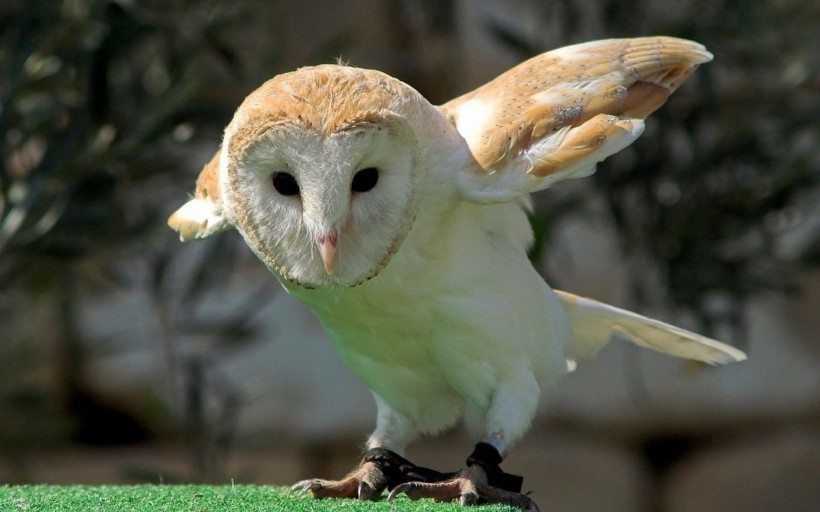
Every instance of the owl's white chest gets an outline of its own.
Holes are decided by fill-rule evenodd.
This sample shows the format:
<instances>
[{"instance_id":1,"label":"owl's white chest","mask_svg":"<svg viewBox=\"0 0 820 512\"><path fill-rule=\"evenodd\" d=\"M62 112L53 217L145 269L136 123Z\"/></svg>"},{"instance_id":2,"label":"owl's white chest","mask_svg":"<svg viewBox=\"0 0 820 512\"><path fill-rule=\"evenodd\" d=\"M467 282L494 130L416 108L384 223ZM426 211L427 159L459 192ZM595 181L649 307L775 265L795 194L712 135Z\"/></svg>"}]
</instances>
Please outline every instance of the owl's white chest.
<instances>
[{"instance_id":1,"label":"owl's white chest","mask_svg":"<svg viewBox=\"0 0 820 512\"><path fill-rule=\"evenodd\" d=\"M292 292L314 309L346 364L381 400L415 422L421 432L436 432L454 424L462 414L478 417L489 408L496 389L507 380L513 380L523 372L530 372L542 382L554 379L565 372L565 346L571 333L568 321L552 293L527 260L525 249L531 236L526 218L517 205L480 206L464 204L443 219L419 219L414 227L391 262L374 279L354 288L324 288Z\"/></svg>"}]
</instances>

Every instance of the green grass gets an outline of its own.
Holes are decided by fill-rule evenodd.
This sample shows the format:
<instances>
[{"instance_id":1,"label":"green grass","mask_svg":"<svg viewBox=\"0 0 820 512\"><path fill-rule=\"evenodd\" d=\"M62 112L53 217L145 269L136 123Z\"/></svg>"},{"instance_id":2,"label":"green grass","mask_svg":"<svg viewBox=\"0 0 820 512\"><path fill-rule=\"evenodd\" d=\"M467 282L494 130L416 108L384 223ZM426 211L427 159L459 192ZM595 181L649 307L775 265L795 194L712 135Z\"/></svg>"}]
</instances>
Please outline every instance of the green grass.
<instances>
[{"instance_id":1,"label":"green grass","mask_svg":"<svg viewBox=\"0 0 820 512\"><path fill-rule=\"evenodd\" d=\"M286 488L267 486L142 485L134 486L60 486L35 485L31 486L0 486L0 512L206 512L234 511L239 512L307 511L316 512L336 511L363 512L389 511L394 512L424 511L429 512L465 511L457 505L435 503L429 500L412 501L403 496L390 504L385 501L373 502L361 502L341 499L317 500L288 493ZM483 506L470 509L485 512L509 512L514 509L504 506Z\"/></svg>"}]
</instances>

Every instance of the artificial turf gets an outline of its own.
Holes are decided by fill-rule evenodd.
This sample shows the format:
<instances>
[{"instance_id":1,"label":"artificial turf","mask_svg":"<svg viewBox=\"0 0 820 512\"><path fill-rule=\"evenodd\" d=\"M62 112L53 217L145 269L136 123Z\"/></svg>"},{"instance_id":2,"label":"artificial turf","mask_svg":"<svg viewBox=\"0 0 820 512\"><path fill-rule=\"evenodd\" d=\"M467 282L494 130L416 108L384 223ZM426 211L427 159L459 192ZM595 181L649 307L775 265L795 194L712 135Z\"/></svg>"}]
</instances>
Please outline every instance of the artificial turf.
<instances>
[{"instance_id":1,"label":"artificial turf","mask_svg":"<svg viewBox=\"0 0 820 512\"><path fill-rule=\"evenodd\" d=\"M464 508L455 504L437 503L430 500L411 501L405 497L400 497L393 502L365 502L338 499L316 500L290 493L283 487L243 485L231 486L176 485L92 486L70 486L28 485L24 486L0 486L0 512L224 512L231 511L242 512L301 511L322 512L328 511L365 512L389 511L396 512L424 511L429 512L464 512ZM484 512L508 512L515 510L505 506L483 506L469 509Z\"/></svg>"}]
</instances>

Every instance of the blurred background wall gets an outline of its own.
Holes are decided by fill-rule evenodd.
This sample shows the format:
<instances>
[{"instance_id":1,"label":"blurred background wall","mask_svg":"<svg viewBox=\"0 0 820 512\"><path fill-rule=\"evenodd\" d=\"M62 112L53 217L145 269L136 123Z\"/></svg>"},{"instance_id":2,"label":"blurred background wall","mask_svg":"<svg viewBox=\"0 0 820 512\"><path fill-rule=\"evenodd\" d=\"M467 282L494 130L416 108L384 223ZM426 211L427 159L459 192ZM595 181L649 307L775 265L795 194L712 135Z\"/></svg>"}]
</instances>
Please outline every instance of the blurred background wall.
<instances>
[{"instance_id":1,"label":"blurred background wall","mask_svg":"<svg viewBox=\"0 0 820 512\"><path fill-rule=\"evenodd\" d=\"M197 244L181 245L164 220L191 193L196 174L219 144L221 131L242 99L265 79L300 66L334 61L383 70L409 83L437 104L482 84L523 59L555 47L600 38L661 34L703 41L715 55L648 123L646 133L633 146L603 163L595 176L536 195L534 262L553 286L621 305L725 340L749 351L749 362L729 367L707 368L641 351L617 341L546 394L534 429L504 466L523 475L541 509L559 511L811 511L820 510L820 271L820 132L817 120L820 113L820 6L800 0L433 0L269 1L9 0L0 10L0 482L106 483L207 481L287 484L307 476L338 477L358 461L358 449L374 423L374 406L366 389L348 374L309 311L289 298L233 232ZM473 442L457 432L414 446L410 458L443 469L460 467Z\"/></svg>"}]
</instances>

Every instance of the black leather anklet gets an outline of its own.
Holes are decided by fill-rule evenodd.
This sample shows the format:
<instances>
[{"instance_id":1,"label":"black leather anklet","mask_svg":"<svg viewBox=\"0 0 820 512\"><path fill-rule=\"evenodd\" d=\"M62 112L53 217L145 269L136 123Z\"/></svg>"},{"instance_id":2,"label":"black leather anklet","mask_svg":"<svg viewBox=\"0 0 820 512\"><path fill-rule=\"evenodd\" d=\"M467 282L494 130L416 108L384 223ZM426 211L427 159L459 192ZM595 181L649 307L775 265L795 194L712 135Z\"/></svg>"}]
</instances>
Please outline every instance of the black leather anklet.
<instances>
[{"instance_id":1,"label":"black leather anklet","mask_svg":"<svg viewBox=\"0 0 820 512\"><path fill-rule=\"evenodd\" d=\"M500 464L503 460L498 451L491 445L487 443L481 442L476 444L473 452L466 460L467 467L477 464L487 473L488 483L490 486L513 492L520 493L523 485L523 477L507 473L500 468Z\"/></svg>"},{"instance_id":2,"label":"black leather anklet","mask_svg":"<svg viewBox=\"0 0 820 512\"><path fill-rule=\"evenodd\" d=\"M372 462L377 464L387 480L387 488L391 490L398 485L408 482L440 482L456 476L457 473L442 473L429 468L418 466L403 457L388 449L382 448L373 448L367 450L363 457L363 462Z\"/></svg>"}]
</instances>

